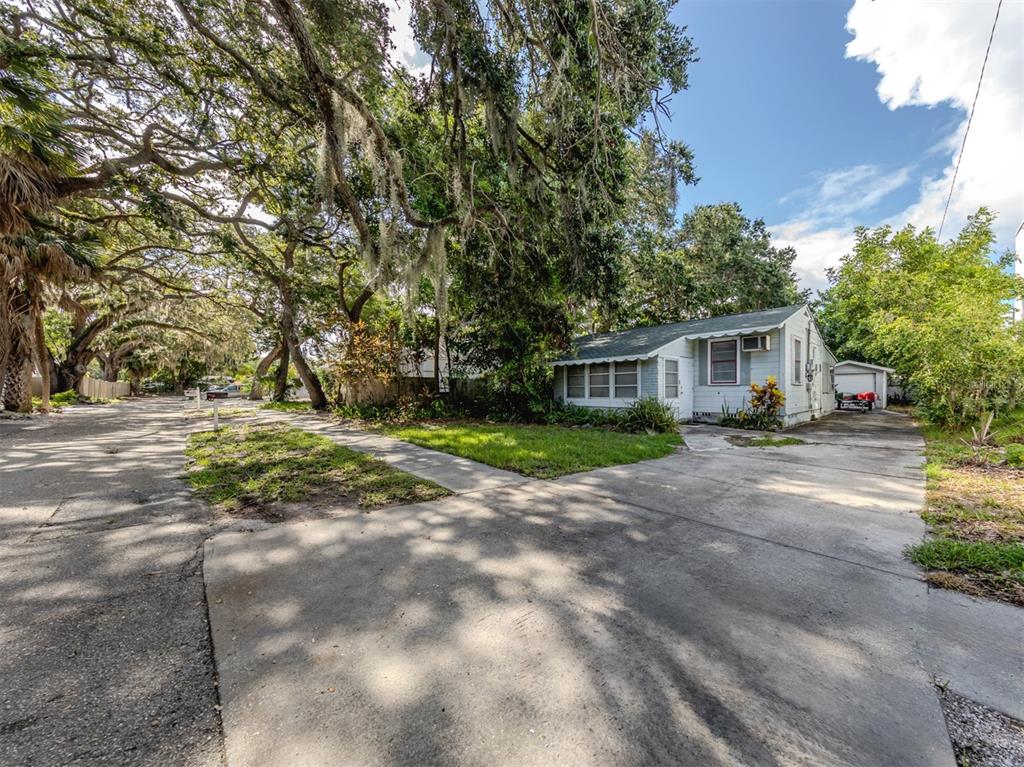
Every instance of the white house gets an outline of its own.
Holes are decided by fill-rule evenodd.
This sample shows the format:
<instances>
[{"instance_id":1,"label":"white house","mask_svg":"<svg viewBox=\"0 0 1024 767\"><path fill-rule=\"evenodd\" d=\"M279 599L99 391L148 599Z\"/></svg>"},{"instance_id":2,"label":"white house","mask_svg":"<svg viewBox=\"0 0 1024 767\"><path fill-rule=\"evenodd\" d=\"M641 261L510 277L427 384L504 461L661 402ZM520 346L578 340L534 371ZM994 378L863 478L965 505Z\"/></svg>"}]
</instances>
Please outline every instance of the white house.
<instances>
[{"instance_id":1,"label":"white house","mask_svg":"<svg viewBox=\"0 0 1024 767\"><path fill-rule=\"evenodd\" d=\"M850 394L857 394L867 392L874 392L876 397L875 407L882 408L887 407L888 393L888 375L894 372L891 368L849 360L845 360L835 364L835 387L837 391Z\"/></svg>"},{"instance_id":2,"label":"white house","mask_svg":"<svg viewBox=\"0 0 1024 767\"><path fill-rule=\"evenodd\" d=\"M725 409L734 412L749 405L749 385L774 375L786 398L782 421L788 426L832 412L835 404L832 375L835 358L827 348L808 305L801 304L754 312L590 335L574 340L573 354L553 362L555 397L565 402L587 407L622 408L641 397L654 397L671 406L681 420L718 420Z\"/></svg>"}]
</instances>

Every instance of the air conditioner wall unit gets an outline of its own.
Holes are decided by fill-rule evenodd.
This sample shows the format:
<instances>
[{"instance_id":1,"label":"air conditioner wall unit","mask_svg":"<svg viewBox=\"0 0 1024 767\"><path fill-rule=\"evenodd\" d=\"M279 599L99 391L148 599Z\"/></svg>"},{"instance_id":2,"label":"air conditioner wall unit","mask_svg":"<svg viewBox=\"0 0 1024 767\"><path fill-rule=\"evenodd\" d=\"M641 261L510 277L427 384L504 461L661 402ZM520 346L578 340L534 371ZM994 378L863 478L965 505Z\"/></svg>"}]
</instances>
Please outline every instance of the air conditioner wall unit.
<instances>
[{"instance_id":1,"label":"air conditioner wall unit","mask_svg":"<svg viewBox=\"0 0 1024 767\"><path fill-rule=\"evenodd\" d=\"M770 350L770 335L758 335L756 336L746 336L741 339L741 350L745 352L766 351Z\"/></svg>"}]
</instances>

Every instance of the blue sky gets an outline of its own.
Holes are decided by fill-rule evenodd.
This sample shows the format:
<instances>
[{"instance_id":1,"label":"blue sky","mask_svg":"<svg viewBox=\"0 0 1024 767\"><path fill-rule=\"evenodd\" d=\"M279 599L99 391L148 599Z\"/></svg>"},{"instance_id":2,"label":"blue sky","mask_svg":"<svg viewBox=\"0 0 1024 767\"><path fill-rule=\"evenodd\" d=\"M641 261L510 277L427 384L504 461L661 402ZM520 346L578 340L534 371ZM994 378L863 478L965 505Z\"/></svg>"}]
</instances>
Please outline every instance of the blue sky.
<instances>
[{"instance_id":1,"label":"blue sky","mask_svg":"<svg viewBox=\"0 0 1024 767\"><path fill-rule=\"evenodd\" d=\"M680 212L698 204L737 200L749 216L764 218L778 238L798 249L798 273L805 287L823 287L825 269L849 249L855 225L908 224L937 226L996 6L994 1L912 3L881 0L851 12L851 2L741 2L737 0L681 0L672 20L687 27L701 58L690 70L690 87L672 99L669 133L693 148L700 183L680 189ZM969 211L984 203L999 210L999 247L1008 248L1024 213L1022 76L1020 50L1023 33L1019 1L1005 0L985 79L943 240L955 233ZM992 182L1015 166L1017 185Z\"/></svg>"},{"instance_id":2,"label":"blue sky","mask_svg":"<svg viewBox=\"0 0 1024 767\"><path fill-rule=\"evenodd\" d=\"M845 58L847 2L796 3L683 1L672 16L677 23L686 24L700 51L701 61L691 67L690 88L672 99L671 135L688 143L695 150L700 184L680 190L681 207L737 199L748 213L774 223L799 214L823 176L869 163L894 176L911 165L916 173L940 173L947 158L928 150L957 128L960 112L947 105L931 108L919 106L890 111L875 94L878 77L872 64ZM906 183L863 212L866 218L883 218L911 205L915 190Z\"/></svg>"}]
</instances>

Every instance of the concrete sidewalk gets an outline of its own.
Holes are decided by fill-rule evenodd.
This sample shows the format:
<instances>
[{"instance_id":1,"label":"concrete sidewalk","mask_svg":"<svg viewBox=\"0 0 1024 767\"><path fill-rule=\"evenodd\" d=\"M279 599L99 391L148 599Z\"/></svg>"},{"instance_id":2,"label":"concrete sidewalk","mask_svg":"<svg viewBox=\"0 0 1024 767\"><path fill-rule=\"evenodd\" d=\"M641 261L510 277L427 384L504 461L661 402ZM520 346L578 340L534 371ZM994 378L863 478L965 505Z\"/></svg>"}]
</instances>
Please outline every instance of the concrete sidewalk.
<instances>
[{"instance_id":1,"label":"concrete sidewalk","mask_svg":"<svg viewBox=\"0 0 1024 767\"><path fill-rule=\"evenodd\" d=\"M470 493L525 483L531 479L516 473L499 469L464 458L425 448L383 435L354 428L331 420L327 416L299 415L269 411L259 411L260 421L284 422L329 438L341 446L372 455L401 470L436 483L456 494Z\"/></svg>"}]
</instances>

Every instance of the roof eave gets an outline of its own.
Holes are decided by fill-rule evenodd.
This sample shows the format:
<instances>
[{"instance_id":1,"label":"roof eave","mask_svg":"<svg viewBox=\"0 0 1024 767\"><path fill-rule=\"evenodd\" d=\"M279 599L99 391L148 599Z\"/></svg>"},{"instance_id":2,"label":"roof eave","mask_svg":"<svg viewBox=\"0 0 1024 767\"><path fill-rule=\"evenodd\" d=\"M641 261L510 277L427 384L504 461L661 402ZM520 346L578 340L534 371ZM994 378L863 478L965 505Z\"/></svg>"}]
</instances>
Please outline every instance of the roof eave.
<instances>
[{"instance_id":1,"label":"roof eave","mask_svg":"<svg viewBox=\"0 0 1024 767\"><path fill-rule=\"evenodd\" d=\"M656 350L654 352L614 356L594 357L584 357L569 359L564 359L556 360L550 363L553 366L564 366L580 364L599 364L607 362L612 362L648 359L656 355Z\"/></svg>"}]
</instances>

